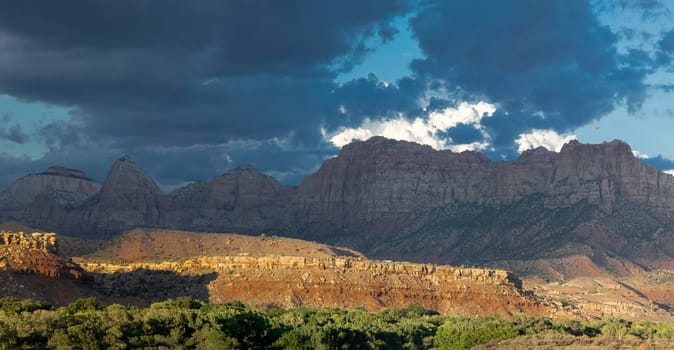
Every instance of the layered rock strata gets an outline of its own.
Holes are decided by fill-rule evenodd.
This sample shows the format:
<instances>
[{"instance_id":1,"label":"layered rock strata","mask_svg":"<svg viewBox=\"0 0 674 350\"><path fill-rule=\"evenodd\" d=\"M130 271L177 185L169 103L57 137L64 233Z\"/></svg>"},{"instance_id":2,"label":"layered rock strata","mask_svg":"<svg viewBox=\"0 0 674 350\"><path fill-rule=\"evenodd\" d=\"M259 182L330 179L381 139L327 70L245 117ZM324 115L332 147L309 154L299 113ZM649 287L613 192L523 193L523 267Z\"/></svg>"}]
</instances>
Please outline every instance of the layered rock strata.
<instances>
[{"instance_id":1,"label":"layered rock strata","mask_svg":"<svg viewBox=\"0 0 674 350\"><path fill-rule=\"evenodd\" d=\"M552 311L549 307L521 289L521 281L506 271L384 261L373 261L347 257L315 258L288 256L224 256L194 258L184 261L146 262L126 264L80 262L84 269L101 277L97 284L111 296L123 296L138 290L138 281L130 280L126 277L138 270L153 271L170 271L180 276L216 274L215 278L207 283L208 299L213 302L239 300L262 307L289 307L302 305L316 307L345 307L350 308L363 306L372 311L378 311L388 308L402 307L413 304L436 310L445 314L458 315L515 314L519 313L542 314ZM152 290L145 297L152 299ZM152 275L144 272L143 276Z\"/></svg>"},{"instance_id":2,"label":"layered rock strata","mask_svg":"<svg viewBox=\"0 0 674 350\"><path fill-rule=\"evenodd\" d=\"M57 244L56 235L52 233L34 233L30 234L2 231L0 234L0 270L6 270L23 274L35 274L53 278L61 278L80 279L82 276L82 270L68 259L55 255Z\"/></svg>"},{"instance_id":3,"label":"layered rock strata","mask_svg":"<svg viewBox=\"0 0 674 350\"><path fill-rule=\"evenodd\" d=\"M71 201L66 204L39 196L27 202L9 194L17 191L26 180L20 180L0 197L0 210L0 217L51 230L84 237L107 238L124 230L140 226L254 234L268 232L350 246L374 256L456 263L468 255L480 260L517 258L529 251L544 254L560 250L563 241L585 244L615 254L627 249L630 256L642 255L657 241L657 259L674 257L674 177L637 160L628 145L620 141L591 145L570 141L558 153L539 148L525 152L514 162L492 162L481 153L440 151L414 143L375 137L369 140L345 145L337 157L325 161L319 170L306 178L298 188L285 186L245 165L206 182L200 181L164 195L153 180L130 158L124 156L113 165L100 191L92 195L94 187L81 191L84 201ZM49 173L66 181L84 181L79 172L53 168Z\"/></svg>"},{"instance_id":4,"label":"layered rock strata","mask_svg":"<svg viewBox=\"0 0 674 350\"><path fill-rule=\"evenodd\" d=\"M95 232L107 237L119 231L141 226L150 227L162 226L165 222L164 217L167 200L157 184L128 156L124 156L116 161L111 168L99 193L92 197L90 202L68 213L68 217L64 224L69 231L82 231Z\"/></svg>"},{"instance_id":5,"label":"layered rock strata","mask_svg":"<svg viewBox=\"0 0 674 350\"><path fill-rule=\"evenodd\" d=\"M572 140L557 153L540 148L525 152L514 162L493 163L481 153L469 152L436 151L427 146L375 137L365 142L357 142L344 147L338 157L327 160L317 172L305 179L298 190L299 217L315 222L329 222L339 227L348 227L390 220L406 223L417 213L430 209L464 203L495 206L509 205L529 195L542 193L546 198L545 207L550 208L568 207L583 201L600 206L607 213L611 213L616 196L622 196L628 200L645 206L674 228L674 177L661 172L635 158L627 144L617 141L596 145L584 145Z\"/></svg>"},{"instance_id":6,"label":"layered rock strata","mask_svg":"<svg viewBox=\"0 0 674 350\"><path fill-rule=\"evenodd\" d=\"M86 176L84 172L77 170L60 167L51 167L42 173L28 175L18 180L3 193L7 197L6 202L11 200L20 205L30 204L36 200L44 200L45 196L51 198L62 204L74 206L80 204L90 197L98 193L101 189L101 185Z\"/></svg>"}]
</instances>

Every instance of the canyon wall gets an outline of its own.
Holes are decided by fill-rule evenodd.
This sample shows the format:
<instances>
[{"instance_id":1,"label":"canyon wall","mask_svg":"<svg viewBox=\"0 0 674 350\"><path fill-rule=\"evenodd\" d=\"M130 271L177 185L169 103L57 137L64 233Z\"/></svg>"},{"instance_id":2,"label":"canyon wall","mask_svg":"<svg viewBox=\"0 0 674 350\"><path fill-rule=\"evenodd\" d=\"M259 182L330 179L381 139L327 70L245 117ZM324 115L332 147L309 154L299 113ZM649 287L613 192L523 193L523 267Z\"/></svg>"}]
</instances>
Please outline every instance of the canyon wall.
<instances>
[{"instance_id":1,"label":"canyon wall","mask_svg":"<svg viewBox=\"0 0 674 350\"><path fill-rule=\"evenodd\" d=\"M436 310L444 314L459 315L515 314L525 312L538 315L552 311L553 308L521 290L521 281L508 272L494 269L460 268L446 266L385 261L374 261L348 257L314 258L291 256L222 256L193 258L183 261L145 262L122 264L81 261L81 267L98 276L97 286L111 296L120 297L129 295L137 296L137 291L143 288L141 281L128 278L138 271L144 271L141 280L146 281L153 274L146 271L169 271L175 273L176 280L187 276L216 274L207 283L207 293L203 296L214 303L238 300L261 307L288 307L301 306L324 307L365 307L372 311L380 311L387 308L402 307L412 304ZM142 296L151 299L167 288L149 289Z\"/></svg>"},{"instance_id":2,"label":"canyon wall","mask_svg":"<svg viewBox=\"0 0 674 350\"><path fill-rule=\"evenodd\" d=\"M298 196L299 210L298 218L318 222L329 222L342 228L390 220L406 223L419 211L461 203L496 206L510 205L528 195L541 194L546 197L545 206L549 208L568 207L584 200L597 205L610 214L617 196L622 196L628 200L645 206L674 228L674 177L661 172L635 158L627 144L617 141L596 145L583 145L576 141L566 144L559 153L547 151L543 148L526 151L514 162L493 163L480 153L470 152L456 153L449 151L436 151L427 146L375 137L365 142L354 143L344 147L338 157L326 161L316 173L306 178L300 187Z\"/></svg>"}]
</instances>

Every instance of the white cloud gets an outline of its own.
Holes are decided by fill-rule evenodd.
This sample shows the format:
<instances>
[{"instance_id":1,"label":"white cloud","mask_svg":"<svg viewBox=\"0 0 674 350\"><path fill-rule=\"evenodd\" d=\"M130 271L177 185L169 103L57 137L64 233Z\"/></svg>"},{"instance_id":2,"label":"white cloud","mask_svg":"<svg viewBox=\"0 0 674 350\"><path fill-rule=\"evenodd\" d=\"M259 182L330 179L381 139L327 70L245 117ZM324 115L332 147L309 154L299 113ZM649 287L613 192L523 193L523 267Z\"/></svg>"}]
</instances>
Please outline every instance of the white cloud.
<instances>
[{"instance_id":1,"label":"white cloud","mask_svg":"<svg viewBox=\"0 0 674 350\"><path fill-rule=\"evenodd\" d=\"M324 137L336 146L341 147L356 140L365 140L373 136L383 136L392 139L410 141L431 146L436 149L450 149L458 152L466 150L482 150L489 146L488 141L465 144L454 144L451 139L443 138L440 133L461 124L474 125L482 134L485 139L489 140L489 135L480 123L483 118L492 116L496 109L494 105L483 102L472 104L463 102L455 108L447 108L438 112L432 112L427 119L419 118L409 121L401 115L397 119L383 120L376 120L366 119L358 128L344 128L333 134L324 133Z\"/></svg>"},{"instance_id":2,"label":"white cloud","mask_svg":"<svg viewBox=\"0 0 674 350\"><path fill-rule=\"evenodd\" d=\"M494 105L483 102L480 102L476 104L470 104L463 102L456 108L447 108L440 112L432 112L429 117L429 123L435 128L439 130L446 130L460 124L478 125L483 117L491 117L496 110Z\"/></svg>"},{"instance_id":3,"label":"white cloud","mask_svg":"<svg viewBox=\"0 0 674 350\"><path fill-rule=\"evenodd\" d=\"M651 157L648 154L642 153L641 152L637 150L633 150L632 152L635 157L642 159L647 159Z\"/></svg>"},{"instance_id":4,"label":"white cloud","mask_svg":"<svg viewBox=\"0 0 674 350\"><path fill-rule=\"evenodd\" d=\"M576 135L572 134L561 135L553 130L543 130L535 129L528 133L520 134L518 138L514 141L518 144L518 151L522 152L529 149L533 149L542 146L553 151L559 152L564 144L572 140L576 140Z\"/></svg>"},{"instance_id":5,"label":"white cloud","mask_svg":"<svg viewBox=\"0 0 674 350\"><path fill-rule=\"evenodd\" d=\"M355 128L346 129L330 138L330 142L339 147L341 147L355 140L365 140L373 136L373 133L369 130L364 128L360 128L354 129ZM370 122L367 118L363 124L366 125L370 123Z\"/></svg>"},{"instance_id":6,"label":"white cloud","mask_svg":"<svg viewBox=\"0 0 674 350\"><path fill-rule=\"evenodd\" d=\"M671 175L674 176L674 169L670 169L672 170L664 170L663 172Z\"/></svg>"}]
</instances>

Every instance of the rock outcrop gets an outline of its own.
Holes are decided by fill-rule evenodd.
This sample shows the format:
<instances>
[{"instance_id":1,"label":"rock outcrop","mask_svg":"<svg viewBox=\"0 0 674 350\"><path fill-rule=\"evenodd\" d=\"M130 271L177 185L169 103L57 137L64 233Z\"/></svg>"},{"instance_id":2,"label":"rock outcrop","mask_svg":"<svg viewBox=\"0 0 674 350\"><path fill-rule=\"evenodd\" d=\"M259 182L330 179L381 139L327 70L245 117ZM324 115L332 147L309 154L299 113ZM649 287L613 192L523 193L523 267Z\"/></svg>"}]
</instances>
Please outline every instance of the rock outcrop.
<instances>
[{"instance_id":1,"label":"rock outcrop","mask_svg":"<svg viewBox=\"0 0 674 350\"><path fill-rule=\"evenodd\" d=\"M124 156L116 161L110 169L99 193L91 197L87 203L69 213L65 224L69 232L76 231L95 232L104 237L109 237L115 233L128 229L141 226L150 227L157 227L163 224L166 205L166 199L159 187L130 157Z\"/></svg>"},{"instance_id":2,"label":"rock outcrop","mask_svg":"<svg viewBox=\"0 0 674 350\"><path fill-rule=\"evenodd\" d=\"M408 224L415 213L459 201L476 202L483 199L480 186L493 176L493 163L482 154L473 152L455 153L448 151L436 151L429 147L407 142L375 137L366 142L355 143L345 146L337 157L327 160L316 173L305 178L298 190L298 220L308 223L330 224L341 228L356 227L373 224L381 229L388 229Z\"/></svg>"},{"instance_id":3,"label":"rock outcrop","mask_svg":"<svg viewBox=\"0 0 674 350\"><path fill-rule=\"evenodd\" d=\"M14 219L28 225L49 229L54 228L62 228L67 214L69 210L83 205L86 201L99 192L101 185L88 177L82 171L58 167L50 167L46 172L27 175L19 179L0 194L0 219Z\"/></svg>"},{"instance_id":4,"label":"rock outcrop","mask_svg":"<svg viewBox=\"0 0 674 350\"><path fill-rule=\"evenodd\" d=\"M33 233L29 235L22 232L17 233L2 231L0 234L0 245L6 248L10 248L40 250L50 253L57 254L56 233Z\"/></svg>"},{"instance_id":5,"label":"rock outcrop","mask_svg":"<svg viewBox=\"0 0 674 350\"><path fill-rule=\"evenodd\" d=\"M169 278L172 271L174 279L184 279L188 276L216 274L212 281L207 281L205 297L212 302L222 302L238 300L261 307L290 307L301 306L324 307L365 307L373 312L389 308L400 308L412 304L435 310L445 314L467 316L495 314L511 315L521 313L539 315L551 312L552 308L521 289L521 281L506 271L384 261L375 261L345 257L312 258L295 256L221 256L193 258L182 261L168 261L157 263L144 262L125 264L80 262L84 269L100 277L95 284L108 295L115 297L140 296L151 300L178 296L162 294L168 289L145 289L148 277L161 272L164 279ZM140 271L141 281L129 278ZM145 290L144 294L139 295L138 290ZM183 289L172 291L179 294Z\"/></svg>"},{"instance_id":6,"label":"rock outcrop","mask_svg":"<svg viewBox=\"0 0 674 350\"><path fill-rule=\"evenodd\" d=\"M574 140L564 146L559 154L541 148L524 152L516 162L493 163L480 153L466 152L436 151L427 146L375 137L365 142L358 142L345 146L337 157L326 161L316 173L306 178L299 189L299 217L314 222L329 222L339 227L371 225L391 227L408 222L418 213L429 209L458 204L472 204L494 206L506 206L532 194L545 195L545 208L569 207L583 201L600 206L607 214L611 214L617 195L630 201L644 205L674 229L674 177L661 172L635 158L627 144L617 141L596 145L584 145Z\"/></svg>"},{"instance_id":7,"label":"rock outcrop","mask_svg":"<svg viewBox=\"0 0 674 350\"><path fill-rule=\"evenodd\" d=\"M57 245L56 235L53 233L34 233L30 234L2 231L0 234L0 270L6 270L23 274L36 274L54 278L61 278L80 279L82 275L82 270L76 265L64 258L56 255Z\"/></svg>"},{"instance_id":8,"label":"rock outcrop","mask_svg":"<svg viewBox=\"0 0 674 350\"><path fill-rule=\"evenodd\" d=\"M28 175L19 179L2 193L0 193L0 206L18 208L24 206L29 206L38 200L53 200L62 205L67 206L77 206L100 191L101 185L86 176L82 171L60 167L50 167L46 172Z\"/></svg>"},{"instance_id":9,"label":"rock outcrop","mask_svg":"<svg viewBox=\"0 0 674 350\"><path fill-rule=\"evenodd\" d=\"M232 231L260 231L279 224L282 217L291 208L289 199L295 191L291 188L282 186L274 178L262 174L250 166L242 166L206 182L197 182L172 192L169 196L171 207L168 212L166 226L170 227L201 230L208 230L225 227Z\"/></svg>"}]
</instances>

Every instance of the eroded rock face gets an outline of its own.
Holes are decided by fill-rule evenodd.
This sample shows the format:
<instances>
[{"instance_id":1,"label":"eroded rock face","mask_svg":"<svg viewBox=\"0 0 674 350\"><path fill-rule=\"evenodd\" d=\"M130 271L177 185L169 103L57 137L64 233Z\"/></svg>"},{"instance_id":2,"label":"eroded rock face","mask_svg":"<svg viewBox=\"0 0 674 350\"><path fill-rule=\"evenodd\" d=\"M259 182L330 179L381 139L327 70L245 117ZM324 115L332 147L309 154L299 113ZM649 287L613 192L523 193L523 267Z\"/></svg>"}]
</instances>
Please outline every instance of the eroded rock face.
<instances>
[{"instance_id":1,"label":"eroded rock face","mask_svg":"<svg viewBox=\"0 0 674 350\"><path fill-rule=\"evenodd\" d=\"M261 307L291 307L300 306L325 307L365 307L371 311L379 311L389 308L398 308L413 304L436 310L444 314L469 316L494 314L511 315L525 312L534 315L541 315L553 311L552 307L522 290L521 281L507 271L382 261L375 261L344 257L313 258L294 256L220 256L194 258L179 262L113 264L109 263L81 263L84 269L101 277L96 283L106 294L117 297L136 296L143 283L131 277L143 270L142 281L158 272L164 272L161 277L180 280L187 276L193 276L195 271L211 277L203 282L203 292L196 295L217 303L238 300ZM140 297L152 300L164 297L163 290L149 290ZM169 287L169 298L185 293L183 289L173 290Z\"/></svg>"},{"instance_id":2,"label":"eroded rock face","mask_svg":"<svg viewBox=\"0 0 674 350\"><path fill-rule=\"evenodd\" d=\"M82 276L82 270L76 265L64 258L56 255L57 243L56 235L53 233L36 233L28 234L21 232L12 232L2 231L0 234L0 270L6 270L18 273L27 274L36 274L54 278L61 278L80 279Z\"/></svg>"},{"instance_id":3,"label":"eroded rock face","mask_svg":"<svg viewBox=\"0 0 674 350\"><path fill-rule=\"evenodd\" d=\"M325 161L319 170L306 178L298 188L287 187L249 167L240 167L206 182L198 182L166 194L127 156L114 163L101 190L78 205L63 205L54 200L35 200L28 206L14 200L16 208L8 218L50 230L88 237L107 237L133 227L159 227L218 232L237 232L251 234L268 232L350 246L373 256L455 263L468 256L480 262L496 258L502 260L558 251L564 242L586 244L606 250L612 247L604 237L623 237L625 241L638 240L626 246L624 252L631 257L649 249L656 239L659 256L674 256L674 177L657 171L634 157L628 145L620 141L591 145L571 141L558 153L539 148L525 152L514 162L492 162L481 153L438 151L418 144L376 137L345 146L337 157ZM66 181L84 181L76 171L55 168L47 172ZM593 223L582 230L574 230L583 223Z\"/></svg>"},{"instance_id":4,"label":"eroded rock face","mask_svg":"<svg viewBox=\"0 0 674 350\"><path fill-rule=\"evenodd\" d=\"M50 229L62 228L66 215L70 209L80 206L99 192L101 185L93 180L86 177L85 173L81 171L59 167L50 167L46 172L28 175L19 179L0 194L0 219L18 221L32 226Z\"/></svg>"},{"instance_id":5,"label":"eroded rock face","mask_svg":"<svg viewBox=\"0 0 674 350\"><path fill-rule=\"evenodd\" d=\"M215 178L208 182L198 182L172 192L169 196L172 205L167 216L167 226L181 228L211 229L227 227L231 230L257 231L280 224L282 219L290 204L290 199L294 192L293 188L282 186L272 177L260 173L250 166L242 166Z\"/></svg>"},{"instance_id":6,"label":"eroded rock face","mask_svg":"<svg viewBox=\"0 0 674 350\"><path fill-rule=\"evenodd\" d=\"M166 206L166 199L157 184L128 156L124 156L116 161L111 168L99 193L92 197L90 202L68 214L68 223L70 231L81 232L76 225L80 225L91 232L96 232L104 236L109 236L122 230L140 226L155 227L163 225L163 217Z\"/></svg>"},{"instance_id":7,"label":"eroded rock face","mask_svg":"<svg viewBox=\"0 0 674 350\"><path fill-rule=\"evenodd\" d=\"M461 201L477 202L483 198L480 187L494 175L494 166L484 155L472 152L454 153L447 151L436 151L429 147L403 141L399 142L379 137L375 137L366 142L355 143L345 146L337 157L326 161L316 173L306 178L299 187L298 200L298 220L310 222L327 222L340 227L358 226L391 220L396 225L410 221L416 212Z\"/></svg>"},{"instance_id":8,"label":"eroded rock face","mask_svg":"<svg viewBox=\"0 0 674 350\"><path fill-rule=\"evenodd\" d=\"M46 172L35 174L31 174L19 179L5 191L6 198L5 202L13 202L14 206L21 205L29 205L39 197L47 197L52 198L62 205L67 205L74 206L80 204L100 191L101 185L91 179L87 178L85 172L59 167L50 167Z\"/></svg>"},{"instance_id":9,"label":"eroded rock face","mask_svg":"<svg viewBox=\"0 0 674 350\"><path fill-rule=\"evenodd\" d=\"M0 246L9 247L9 248L14 247L21 249L41 250L47 252L57 254L56 234L52 233L38 233L26 234L22 232L16 233L12 232L2 231L0 234Z\"/></svg>"},{"instance_id":10,"label":"eroded rock face","mask_svg":"<svg viewBox=\"0 0 674 350\"><path fill-rule=\"evenodd\" d=\"M338 157L326 161L318 172L306 178L298 190L299 217L311 222L329 222L338 227L367 226L395 226L413 220L415 214L429 209L456 204L472 204L498 206L509 205L531 194L541 194L546 196L545 206L549 208L569 207L584 200L597 205L610 214L617 196L622 196L628 200L645 205L670 225L674 225L674 177L660 172L635 158L627 144L617 141L596 145L584 145L572 140L558 154L541 148L525 152L516 162L492 163L483 154L472 152L454 153L450 151L436 151L427 146L375 137L365 142L354 143L344 147Z\"/></svg>"}]
</instances>

